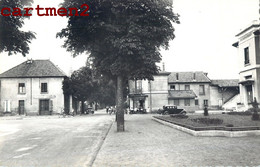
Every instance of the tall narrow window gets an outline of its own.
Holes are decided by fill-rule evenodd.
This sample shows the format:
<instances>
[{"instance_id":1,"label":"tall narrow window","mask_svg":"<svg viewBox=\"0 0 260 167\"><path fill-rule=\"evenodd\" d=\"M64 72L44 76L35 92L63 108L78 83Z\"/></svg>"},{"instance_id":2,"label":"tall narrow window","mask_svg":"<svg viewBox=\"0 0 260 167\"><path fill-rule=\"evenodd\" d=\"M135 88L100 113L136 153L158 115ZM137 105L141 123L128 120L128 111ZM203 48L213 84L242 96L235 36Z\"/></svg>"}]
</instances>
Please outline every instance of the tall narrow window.
<instances>
[{"instance_id":1,"label":"tall narrow window","mask_svg":"<svg viewBox=\"0 0 260 167\"><path fill-rule=\"evenodd\" d=\"M18 93L21 94L25 94L26 93L25 84L26 83L19 83L18 86Z\"/></svg>"},{"instance_id":2,"label":"tall narrow window","mask_svg":"<svg viewBox=\"0 0 260 167\"><path fill-rule=\"evenodd\" d=\"M208 106L208 100L204 100L204 106Z\"/></svg>"},{"instance_id":3,"label":"tall narrow window","mask_svg":"<svg viewBox=\"0 0 260 167\"><path fill-rule=\"evenodd\" d=\"M185 90L190 90L190 85L185 85Z\"/></svg>"},{"instance_id":4,"label":"tall narrow window","mask_svg":"<svg viewBox=\"0 0 260 167\"><path fill-rule=\"evenodd\" d=\"M249 56L249 48L247 47L245 48L244 49L244 61L245 65L250 63Z\"/></svg>"},{"instance_id":5,"label":"tall narrow window","mask_svg":"<svg viewBox=\"0 0 260 167\"><path fill-rule=\"evenodd\" d=\"M205 86L203 85L199 85L199 95L205 95Z\"/></svg>"},{"instance_id":6,"label":"tall narrow window","mask_svg":"<svg viewBox=\"0 0 260 167\"><path fill-rule=\"evenodd\" d=\"M186 106L190 106L190 99L185 99L184 103L185 105Z\"/></svg>"},{"instance_id":7,"label":"tall narrow window","mask_svg":"<svg viewBox=\"0 0 260 167\"><path fill-rule=\"evenodd\" d=\"M179 106L179 99L174 99L174 105Z\"/></svg>"},{"instance_id":8,"label":"tall narrow window","mask_svg":"<svg viewBox=\"0 0 260 167\"><path fill-rule=\"evenodd\" d=\"M48 91L47 83L41 83L41 92L43 93L47 93Z\"/></svg>"},{"instance_id":9,"label":"tall narrow window","mask_svg":"<svg viewBox=\"0 0 260 167\"><path fill-rule=\"evenodd\" d=\"M195 105L199 105L199 103L198 99L195 99Z\"/></svg>"}]
</instances>

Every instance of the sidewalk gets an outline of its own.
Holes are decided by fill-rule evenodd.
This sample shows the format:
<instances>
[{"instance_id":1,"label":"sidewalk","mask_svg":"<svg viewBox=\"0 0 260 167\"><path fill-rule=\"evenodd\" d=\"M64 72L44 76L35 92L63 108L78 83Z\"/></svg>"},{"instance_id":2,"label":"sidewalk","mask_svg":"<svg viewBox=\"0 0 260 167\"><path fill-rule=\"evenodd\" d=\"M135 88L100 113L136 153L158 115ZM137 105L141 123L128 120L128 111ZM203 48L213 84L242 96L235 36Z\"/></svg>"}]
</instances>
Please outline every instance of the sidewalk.
<instances>
[{"instance_id":1,"label":"sidewalk","mask_svg":"<svg viewBox=\"0 0 260 167\"><path fill-rule=\"evenodd\" d=\"M93 164L94 167L105 166L115 167L120 166L128 167L132 166L139 167L147 166L151 167L166 166L247 166L256 166L260 164L259 153L260 155L260 137L224 138L226 137L195 137L185 133L153 121L150 114L140 115L134 114L136 115L125 115L125 132L116 133L116 122L114 123L98 153Z\"/></svg>"}]
</instances>

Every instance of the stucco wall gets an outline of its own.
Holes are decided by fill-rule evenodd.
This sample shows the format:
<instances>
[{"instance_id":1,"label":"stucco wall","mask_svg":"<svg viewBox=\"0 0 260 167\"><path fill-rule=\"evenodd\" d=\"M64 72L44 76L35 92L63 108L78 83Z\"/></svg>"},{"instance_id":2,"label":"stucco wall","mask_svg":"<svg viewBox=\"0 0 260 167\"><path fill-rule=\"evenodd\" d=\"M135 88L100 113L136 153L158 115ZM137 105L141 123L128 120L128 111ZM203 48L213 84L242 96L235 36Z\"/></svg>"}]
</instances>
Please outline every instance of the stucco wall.
<instances>
[{"instance_id":1,"label":"stucco wall","mask_svg":"<svg viewBox=\"0 0 260 167\"><path fill-rule=\"evenodd\" d=\"M170 91L170 85L175 85L176 90L185 90L185 85L190 85L190 90L194 90L193 91L196 95L199 102L199 109L203 109L204 107L204 100L208 100L209 105L211 105L210 102L210 88L209 83L172 83L170 84L169 84L168 88ZM204 85L205 90L205 94L204 95L200 95L199 92L199 87L200 85Z\"/></svg>"},{"instance_id":2,"label":"stucco wall","mask_svg":"<svg viewBox=\"0 0 260 167\"><path fill-rule=\"evenodd\" d=\"M8 79L1 79L1 111L4 111L4 101L8 100L9 101L11 102L11 111L16 112L18 111L18 101L20 100L24 100L25 104L25 110L26 114L31 115L38 115L39 113L39 100L42 99L48 99L53 101L53 112L56 113L61 111L61 110L64 106L64 97L62 89L62 84L63 78L10 78ZM18 84L20 83L25 83L25 87L26 91L25 94L19 94L18 91ZM41 93L41 83L47 83L48 85L48 92L46 93Z\"/></svg>"}]
</instances>

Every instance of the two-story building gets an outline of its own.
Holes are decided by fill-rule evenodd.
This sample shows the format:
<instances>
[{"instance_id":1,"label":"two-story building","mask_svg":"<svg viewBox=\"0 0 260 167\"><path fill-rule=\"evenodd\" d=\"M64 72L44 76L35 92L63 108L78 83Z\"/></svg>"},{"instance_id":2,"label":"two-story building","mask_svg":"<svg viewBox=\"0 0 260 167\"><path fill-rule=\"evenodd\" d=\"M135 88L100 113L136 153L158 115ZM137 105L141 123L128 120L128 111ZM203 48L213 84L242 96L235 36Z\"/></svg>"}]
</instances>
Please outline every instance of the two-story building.
<instances>
[{"instance_id":1,"label":"two-story building","mask_svg":"<svg viewBox=\"0 0 260 167\"><path fill-rule=\"evenodd\" d=\"M154 81L143 80L129 81L129 96L128 96L130 108L145 108L148 112L155 111L165 105L175 105L188 111L200 110L207 106L212 109L221 109L222 105L239 93L238 84L238 80L211 80L207 77L207 73L201 72L166 72L164 71L154 76Z\"/></svg>"},{"instance_id":2,"label":"two-story building","mask_svg":"<svg viewBox=\"0 0 260 167\"><path fill-rule=\"evenodd\" d=\"M0 75L0 112L11 112L16 113L22 115L48 115L54 113L60 113L64 106L64 96L62 88L62 83L66 75L56 66L52 62L48 60L27 60L21 64L1 74Z\"/></svg>"},{"instance_id":3,"label":"two-story building","mask_svg":"<svg viewBox=\"0 0 260 167\"><path fill-rule=\"evenodd\" d=\"M239 64L240 69L239 73L240 93L241 106L245 109L252 107L251 104L255 97L258 102L260 101L260 43L259 39L260 31L260 25L259 21L254 21L252 24L244 29L239 33L235 36L238 38L238 42L234 43L233 46L238 48Z\"/></svg>"}]
</instances>

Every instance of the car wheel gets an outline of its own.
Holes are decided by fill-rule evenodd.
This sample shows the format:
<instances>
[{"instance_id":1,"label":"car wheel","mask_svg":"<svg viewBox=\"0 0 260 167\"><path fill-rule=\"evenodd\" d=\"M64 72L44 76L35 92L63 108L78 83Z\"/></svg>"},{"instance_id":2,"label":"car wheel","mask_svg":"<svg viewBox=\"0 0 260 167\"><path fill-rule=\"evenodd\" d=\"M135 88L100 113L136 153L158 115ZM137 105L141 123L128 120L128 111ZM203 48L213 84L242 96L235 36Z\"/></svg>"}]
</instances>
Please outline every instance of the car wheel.
<instances>
[{"instance_id":1,"label":"car wheel","mask_svg":"<svg viewBox=\"0 0 260 167\"><path fill-rule=\"evenodd\" d=\"M170 112L166 111L165 110L164 115L168 115L169 113Z\"/></svg>"}]
</instances>

